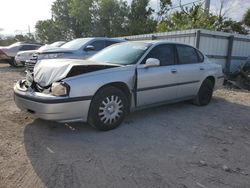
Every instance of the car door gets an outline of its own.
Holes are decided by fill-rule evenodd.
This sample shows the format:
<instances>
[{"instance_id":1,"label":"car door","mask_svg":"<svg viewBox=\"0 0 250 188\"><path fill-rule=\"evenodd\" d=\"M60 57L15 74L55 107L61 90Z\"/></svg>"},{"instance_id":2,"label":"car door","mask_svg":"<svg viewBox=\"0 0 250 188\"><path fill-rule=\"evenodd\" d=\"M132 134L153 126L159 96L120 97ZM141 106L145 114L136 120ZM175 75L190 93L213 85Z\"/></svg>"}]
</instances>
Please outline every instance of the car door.
<instances>
[{"instance_id":1,"label":"car door","mask_svg":"<svg viewBox=\"0 0 250 188\"><path fill-rule=\"evenodd\" d=\"M137 105L138 107L142 106L149 105L175 99L177 94L176 88L173 84L177 81L177 76L175 73L176 66L175 62L176 62L175 54L174 45L170 44L162 44L153 48L142 62L142 64L137 67ZM155 58L160 60L160 66L155 67L151 67L145 68L143 65L148 58Z\"/></svg>"},{"instance_id":2,"label":"car door","mask_svg":"<svg viewBox=\"0 0 250 188\"><path fill-rule=\"evenodd\" d=\"M180 85L178 86L177 97L180 98L185 98L192 97L196 95L199 89L200 85L202 81L205 76L205 72L204 57L199 51L194 48L190 46L184 45L179 45L179 43L176 47L177 54L178 60L177 73L178 71Z\"/></svg>"}]
</instances>

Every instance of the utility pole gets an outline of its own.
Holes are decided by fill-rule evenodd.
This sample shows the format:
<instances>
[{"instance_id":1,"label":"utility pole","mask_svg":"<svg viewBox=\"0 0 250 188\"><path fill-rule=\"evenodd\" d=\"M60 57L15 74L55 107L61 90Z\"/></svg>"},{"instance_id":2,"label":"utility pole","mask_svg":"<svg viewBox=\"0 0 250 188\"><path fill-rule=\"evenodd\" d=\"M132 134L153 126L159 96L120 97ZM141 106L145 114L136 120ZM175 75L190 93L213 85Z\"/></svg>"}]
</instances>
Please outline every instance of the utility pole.
<instances>
[{"instance_id":1,"label":"utility pole","mask_svg":"<svg viewBox=\"0 0 250 188\"><path fill-rule=\"evenodd\" d=\"M205 9L207 13L209 13L210 7L210 0L205 0Z\"/></svg>"},{"instance_id":2,"label":"utility pole","mask_svg":"<svg viewBox=\"0 0 250 188\"><path fill-rule=\"evenodd\" d=\"M31 33L30 29L30 25L28 25L28 32L29 36Z\"/></svg>"}]
</instances>

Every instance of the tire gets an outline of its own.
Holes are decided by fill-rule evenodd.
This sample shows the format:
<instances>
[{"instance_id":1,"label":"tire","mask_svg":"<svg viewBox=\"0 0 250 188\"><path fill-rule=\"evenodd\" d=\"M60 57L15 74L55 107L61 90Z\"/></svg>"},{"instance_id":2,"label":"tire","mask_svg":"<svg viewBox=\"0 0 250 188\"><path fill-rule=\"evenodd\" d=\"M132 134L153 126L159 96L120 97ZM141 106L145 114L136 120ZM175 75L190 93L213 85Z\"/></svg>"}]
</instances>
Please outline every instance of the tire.
<instances>
[{"instance_id":1,"label":"tire","mask_svg":"<svg viewBox=\"0 0 250 188\"><path fill-rule=\"evenodd\" d=\"M122 123L128 112L129 105L128 100L126 96L121 90L111 86L107 86L109 87L105 87L96 93L92 100L89 113L88 123L95 128L96 128L102 131L106 131L111 130L117 127Z\"/></svg>"},{"instance_id":2,"label":"tire","mask_svg":"<svg viewBox=\"0 0 250 188\"><path fill-rule=\"evenodd\" d=\"M10 66L14 67L18 67L18 64L16 63L14 58L12 58L8 61L10 65Z\"/></svg>"},{"instance_id":3,"label":"tire","mask_svg":"<svg viewBox=\"0 0 250 188\"><path fill-rule=\"evenodd\" d=\"M212 98L214 85L212 81L208 79L204 80L202 84L201 85L201 86L197 95L193 101L194 104L200 106L204 106L210 103L210 102Z\"/></svg>"},{"instance_id":4,"label":"tire","mask_svg":"<svg viewBox=\"0 0 250 188\"><path fill-rule=\"evenodd\" d=\"M25 65L25 61L21 61L22 66L24 67Z\"/></svg>"}]
</instances>

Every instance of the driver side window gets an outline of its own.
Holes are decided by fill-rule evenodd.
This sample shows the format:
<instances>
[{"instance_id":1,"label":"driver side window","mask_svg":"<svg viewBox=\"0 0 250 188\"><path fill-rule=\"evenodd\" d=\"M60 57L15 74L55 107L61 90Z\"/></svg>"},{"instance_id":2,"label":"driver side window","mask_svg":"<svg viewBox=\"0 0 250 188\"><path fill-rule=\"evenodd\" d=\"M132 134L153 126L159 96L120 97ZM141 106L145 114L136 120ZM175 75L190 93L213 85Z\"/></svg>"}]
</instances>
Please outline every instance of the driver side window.
<instances>
[{"instance_id":1,"label":"driver side window","mask_svg":"<svg viewBox=\"0 0 250 188\"><path fill-rule=\"evenodd\" d=\"M94 51L98 51L102 50L105 46L105 44L104 40L97 40L93 42L89 45L95 46L94 47Z\"/></svg>"},{"instance_id":2,"label":"driver side window","mask_svg":"<svg viewBox=\"0 0 250 188\"><path fill-rule=\"evenodd\" d=\"M162 44L164 45L159 45L155 47L150 51L146 57L143 62L144 65L146 61L149 58L154 58L159 60L161 66L174 65L175 63L175 59L174 46L170 44Z\"/></svg>"}]
</instances>

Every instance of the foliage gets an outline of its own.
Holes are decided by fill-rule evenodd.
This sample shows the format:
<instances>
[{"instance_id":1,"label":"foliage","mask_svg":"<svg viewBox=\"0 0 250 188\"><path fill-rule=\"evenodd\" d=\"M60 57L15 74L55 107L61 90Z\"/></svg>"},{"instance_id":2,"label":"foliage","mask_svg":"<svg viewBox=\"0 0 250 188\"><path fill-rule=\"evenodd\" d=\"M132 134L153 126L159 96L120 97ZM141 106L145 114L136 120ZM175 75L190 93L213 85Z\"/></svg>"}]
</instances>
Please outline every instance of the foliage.
<instances>
[{"instance_id":1,"label":"foliage","mask_svg":"<svg viewBox=\"0 0 250 188\"><path fill-rule=\"evenodd\" d=\"M73 37L77 38L82 37L91 36L92 34L92 9L94 2L94 0L71 0L69 4L69 11L68 9L69 15L69 19L71 22L70 28L73 32ZM67 1L69 0L65 0Z\"/></svg>"},{"instance_id":2,"label":"foliage","mask_svg":"<svg viewBox=\"0 0 250 188\"><path fill-rule=\"evenodd\" d=\"M70 40L74 38L96 36L104 36L111 37L129 35L143 34L155 32L161 32L177 30L194 29L198 28L236 33L247 34L247 31L244 25L250 25L250 10L246 13L242 22L238 22L224 17L224 14L216 15L209 13L203 9L202 4L194 4L189 8L181 7L181 10L172 12L168 11L172 8L172 0L160 0L160 10L156 13L149 5L149 0L132 0L130 5L127 4L127 0L55 0L52 6L52 17L50 20L38 21L36 25L36 35L39 40L43 42L53 42L59 40ZM222 5L220 13L223 7Z\"/></svg>"},{"instance_id":3,"label":"foliage","mask_svg":"<svg viewBox=\"0 0 250 188\"><path fill-rule=\"evenodd\" d=\"M250 27L250 7L246 12L243 17L243 22L246 26Z\"/></svg>"},{"instance_id":4,"label":"foliage","mask_svg":"<svg viewBox=\"0 0 250 188\"><path fill-rule=\"evenodd\" d=\"M96 25L95 32L97 36L107 36L111 37L116 36L125 35L127 31L128 21L128 15L129 9L127 3L127 2L119 0L120 1L114 0L100 0L98 6L96 10L96 15L98 16L94 16Z\"/></svg>"},{"instance_id":5,"label":"foliage","mask_svg":"<svg viewBox=\"0 0 250 188\"><path fill-rule=\"evenodd\" d=\"M36 36L39 41L45 43L50 43L61 40L62 36L61 30L60 29L57 25L53 20L49 19L49 20L38 21L35 26L36 30Z\"/></svg>"},{"instance_id":6,"label":"foliage","mask_svg":"<svg viewBox=\"0 0 250 188\"><path fill-rule=\"evenodd\" d=\"M200 28L214 30L215 28L216 16L211 15L213 14L207 14L202 8L202 4L197 4L199 5L195 5L190 8L182 9L181 11L177 11L172 14L158 25L157 30L158 31L160 32L167 31L179 30L194 29Z\"/></svg>"},{"instance_id":7,"label":"foliage","mask_svg":"<svg viewBox=\"0 0 250 188\"><path fill-rule=\"evenodd\" d=\"M150 0L133 0L131 4L130 12L128 17L129 19L128 30L128 34L133 35L145 33L149 33L154 32L157 24L156 20L152 17L152 15L154 12L155 11L151 8L149 7L148 9L149 1Z\"/></svg>"},{"instance_id":8,"label":"foliage","mask_svg":"<svg viewBox=\"0 0 250 188\"><path fill-rule=\"evenodd\" d=\"M19 35L12 36L2 37L4 36L0 37L0 46L7 46L12 44L16 42L35 42L34 36L30 34L23 35L21 34L17 34Z\"/></svg>"},{"instance_id":9,"label":"foliage","mask_svg":"<svg viewBox=\"0 0 250 188\"><path fill-rule=\"evenodd\" d=\"M163 21L158 24L157 29L158 32L172 31L175 30L197 29L204 29L220 31L229 32L233 33L246 34L248 33L241 22L234 21L230 19L221 16L221 15L217 16L210 13L208 13L203 9L201 4L197 4L196 6L195 4L190 8L182 8L182 10L181 11L177 11L172 14Z\"/></svg>"},{"instance_id":10,"label":"foliage","mask_svg":"<svg viewBox=\"0 0 250 188\"><path fill-rule=\"evenodd\" d=\"M171 0L160 0L160 9L158 13L157 13L160 18L160 20L164 19L164 17L165 19L168 12L172 5L172 4Z\"/></svg>"}]
</instances>

